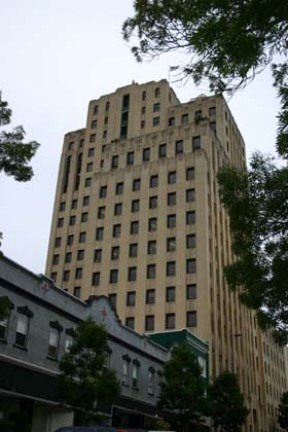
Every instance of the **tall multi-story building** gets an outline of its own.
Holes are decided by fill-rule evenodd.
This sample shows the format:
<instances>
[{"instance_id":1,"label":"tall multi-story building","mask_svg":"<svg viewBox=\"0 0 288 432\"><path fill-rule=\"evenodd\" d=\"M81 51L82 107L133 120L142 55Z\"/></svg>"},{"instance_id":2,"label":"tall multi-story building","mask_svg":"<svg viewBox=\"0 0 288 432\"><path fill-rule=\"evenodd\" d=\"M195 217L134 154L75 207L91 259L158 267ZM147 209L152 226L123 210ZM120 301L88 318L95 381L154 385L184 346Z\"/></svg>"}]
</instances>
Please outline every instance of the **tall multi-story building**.
<instances>
[{"instance_id":1,"label":"tall multi-story building","mask_svg":"<svg viewBox=\"0 0 288 432\"><path fill-rule=\"evenodd\" d=\"M245 148L243 138L222 95L207 97L203 94L182 105L166 80L141 85L134 83L89 103L86 128L66 134L60 166L50 240L46 271L60 286L82 299L92 295L106 294L117 309L120 318L128 326L140 332L146 332L188 328L210 345L210 376L215 377L226 368L236 372L250 409L247 431L266 431L259 395L264 382L258 370L261 353L257 351L262 344L253 314L239 303L237 294L229 291L223 277L223 267L233 259L228 217L219 200L217 174L220 167L228 163L240 168L245 167Z\"/></svg>"}]
</instances>

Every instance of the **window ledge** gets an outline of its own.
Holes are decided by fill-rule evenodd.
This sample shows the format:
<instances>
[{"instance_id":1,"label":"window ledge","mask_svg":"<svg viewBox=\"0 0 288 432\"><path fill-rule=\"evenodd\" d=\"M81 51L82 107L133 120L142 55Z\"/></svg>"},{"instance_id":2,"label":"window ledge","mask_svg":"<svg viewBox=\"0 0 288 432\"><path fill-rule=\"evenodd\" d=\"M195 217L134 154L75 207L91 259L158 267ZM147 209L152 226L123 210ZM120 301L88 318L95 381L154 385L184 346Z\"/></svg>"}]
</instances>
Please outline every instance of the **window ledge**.
<instances>
[{"instance_id":1,"label":"window ledge","mask_svg":"<svg viewBox=\"0 0 288 432\"><path fill-rule=\"evenodd\" d=\"M28 349L24 346L19 345L15 343L14 342L13 347L15 347L24 351L28 351Z\"/></svg>"},{"instance_id":2,"label":"window ledge","mask_svg":"<svg viewBox=\"0 0 288 432\"><path fill-rule=\"evenodd\" d=\"M47 354L46 358L52 361L57 362L59 361L58 358L52 357L48 355Z\"/></svg>"}]
</instances>

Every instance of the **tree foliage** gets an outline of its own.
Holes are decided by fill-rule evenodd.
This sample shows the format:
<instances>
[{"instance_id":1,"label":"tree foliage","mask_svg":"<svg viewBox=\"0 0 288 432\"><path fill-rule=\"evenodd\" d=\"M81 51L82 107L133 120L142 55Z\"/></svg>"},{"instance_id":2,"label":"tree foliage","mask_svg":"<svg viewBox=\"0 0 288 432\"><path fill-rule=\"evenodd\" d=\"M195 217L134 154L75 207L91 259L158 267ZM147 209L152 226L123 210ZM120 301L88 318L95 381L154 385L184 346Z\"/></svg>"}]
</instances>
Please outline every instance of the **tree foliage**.
<instances>
[{"instance_id":1,"label":"tree foliage","mask_svg":"<svg viewBox=\"0 0 288 432\"><path fill-rule=\"evenodd\" d=\"M0 172L4 172L7 176L13 176L15 180L25 182L31 180L33 173L33 169L29 164L33 156L35 155L39 145L36 141L24 142L25 135L25 131L22 126L18 126L10 131L4 130L0 132ZM12 112L6 101L2 101L0 96L0 125L4 126L9 124L11 120Z\"/></svg>"},{"instance_id":2,"label":"tree foliage","mask_svg":"<svg viewBox=\"0 0 288 432\"><path fill-rule=\"evenodd\" d=\"M101 405L109 403L120 394L120 385L114 370L106 368L107 350L107 333L104 327L96 324L90 319L79 324L74 342L67 353L63 356L59 364L60 376L60 392L61 396L75 411L92 412L97 410L97 406L101 401Z\"/></svg>"},{"instance_id":3,"label":"tree foliage","mask_svg":"<svg viewBox=\"0 0 288 432\"><path fill-rule=\"evenodd\" d=\"M278 422L281 428L287 431L288 431L288 392L284 392L281 397L281 398L278 409Z\"/></svg>"},{"instance_id":4,"label":"tree foliage","mask_svg":"<svg viewBox=\"0 0 288 432\"><path fill-rule=\"evenodd\" d=\"M123 25L123 34L125 39L129 40L135 35L139 43L131 49L138 60L173 50L184 49L188 55L188 63L181 69L184 76L192 77L197 85L203 80L208 80L211 91L232 93L240 87L243 87L268 65L271 64L273 83L277 90L280 103L276 144L278 162L260 154L253 154L248 172L242 172L228 166L223 168L219 176L220 190L222 201L229 213L232 233L232 245L237 261L226 269L226 275L229 285L233 290L238 289L243 302L256 310L259 324L265 328L272 327L277 340L284 344L288 342L288 271L288 245L287 240L288 218L288 170L287 166L288 152L288 66L287 62L288 46L288 4L286 0L247 0L243 1L213 0L209 2L201 0L135 0L134 5L135 15L127 19Z\"/></svg>"},{"instance_id":5,"label":"tree foliage","mask_svg":"<svg viewBox=\"0 0 288 432\"><path fill-rule=\"evenodd\" d=\"M12 303L7 296L0 296L0 321L3 320L7 317L8 317L10 309L13 307Z\"/></svg>"},{"instance_id":6,"label":"tree foliage","mask_svg":"<svg viewBox=\"0 0 288 432\"><path fill-rule=\"evenodd\" d=\"M173 347L170 360L165 363L163 369L163 379L160 385L159 408L163 409L172 414L172 418L167 419L180 431L185 431L190 424L197 424L201 420L201 416L203 412L204 402L205 383L201 375L201 368L196 357L193 353L190 346L186 343L181 344Z\"/></svg>"},{"instance_id":7,"label":"tree foliage","mask_svg":"<svg viewBox=\"0 0 288 432\"><path fill-rule=\"evenodd\" d=\"M228 371L225 371L215 379L214 383L208 387L207 395L208 403L208 412L212 419L214 428L220 428L224 432L238 432L243 424L244 424L249 411L244 405L244 398L240 390L235 374Z\"/></svg>"}]
</instances>

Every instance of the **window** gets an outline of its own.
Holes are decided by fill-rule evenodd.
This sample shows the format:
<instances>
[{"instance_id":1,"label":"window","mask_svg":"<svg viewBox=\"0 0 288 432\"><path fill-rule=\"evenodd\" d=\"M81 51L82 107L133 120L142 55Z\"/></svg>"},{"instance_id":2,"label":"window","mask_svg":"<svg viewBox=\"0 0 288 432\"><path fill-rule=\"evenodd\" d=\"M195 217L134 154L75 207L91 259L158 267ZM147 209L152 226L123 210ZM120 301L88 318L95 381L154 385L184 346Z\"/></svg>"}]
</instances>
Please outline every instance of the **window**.
<instances>
[{"instance_id":1,"label":"window","mask_svg":"<svg viewBox=\"0 0 288 432\"><path fill-rule=\"evenodd\" d=\"M118 155L114 155L113 157L112 155L111 168L114 168L112 169L118 168L119 161L119 157Z\"/></svg>"},{"instance_id":2,"label":"window","mask_svg":"<svg viewBox=\"0 0 288 432\"><path fill-rule=\"evenodd\" d=\"M96 129L97 127L97 120L92 120L91 123L91 129Z\"/></svg>"},{"instance_id":3,"label":"window","mask_svg":"<svg viewBox=\"0 0 288 432\"><path fill-rule=\"evenodd\" d=\"M145 128L145 120L141 120L141 129Z\"/></svg>"},{"instance_id":4,"label":"window","mask_svg":"<svg viewBox=\"0 0 288 432\"><path fill-rule=\"evenodd\" d=\"M188 300L192 299L196 299L197 298L196 295L197 294L196 289L196 284L190 284L186 286L186 299Z\"/></svg>"},{"instance_id":5,"label":"window","mask_svg":"<svg viewBox=\"0 0 288 432\"><path fill-rule=\"evenodd\" d=\"M105 206L102 206L98 208L98 219L104 219L105 217Z\"/></svg>"},{"instance_id":6,"label":"window","mask_svg":"<svg viewBox=\"0 0 288 432\"><path fill-rule=\"evenodd\" d=\"M147 266L147 279L155 279L156 277L156 265L154 264L150 264L148 265Z\"/></svg>"},{"instance_id":7,"label":"window","mask_svg":"<svg viewBox=\"0 0 288 432\"><path fill-rule=\"evenodd\" d=\"M177 142L176 140L175 147L175 154L182 154L184 149L183 142L183 140L178 140Z\"/></svg>"},{"instance_id":8,"label":"window","mask_svg":"<svg viewBox=\"0 0 288 432\"><path fill-rule=\"evenodd\" d=\"M69 246L73 245L74 237L73 235L68 235L67 240L67 245Z\"/></svg>"},{"instance_id":9,"label":"window","mask_svg":"<svg viewBox=\"0 0 288 432\"><path fill-rule=\"evenodd\" d=\"M96 240L103 240L104 234L104 228L102 227L100 227L96 229Z\"/></svg>"},{"instance_id":10,"label":"window","mask_svg":"<svg viewBox=\"0 0 288 432\"><path fill-rule=\"evenodd\" d=\"M138 199L136 200L132 200L131 207L131 212L139 212L140 208L140 200Z\"/></svg>"},{"instance_id":11,"label":"window","mask_svg":"<svg viewBox=\"0 0 288 432\"><path fill-rule=\"evenodd\" d=\"M176 205L176 192L172 192L174 193L168 193L167 198L167 205L170 206Z\"/></svg>"},{"instance_id":12,"label":"window","mask_svg":"<svg viewBox=\"0 0 288 432\"><path fill-rule=\"evenodd\" d=\"M142 101L145 101L146 99L146 91L143 91L142 94Z\"/></svg>"},{"instance_id":13,"label":"window","mask_svg":"<svg viewBox=\"0 0 288 432\"><path fill-rule=\"evenodd\" d=\"M107 125L108 123L108 116L105 116L104 120L104 124Z\"/></svg>"},{"instance_id":14,"label":"window","mask_svg":"<svg viewBox=\"0 0 288 432\"><path fill-rule=\"evenodd\" d=\"M146 112L146 108L144 105L141 110L142 115L144 115Z\"/></svg>"},{"instance_id":15,"label":"window","mask_svg":"<svg viewBox=\"0 0 288 432\"><path fill-rule=\"evenodd\" d=\"M88 221L88 214L89 213L85 212L81 214L81 222L83 223Z\"/></svg>"},{"instance_id":16,"label":"window","mask_svg":"<svg viewBox=\"0 0 288 432\"><path fill-rule=\"evenodd\" d=\"M77 199L73 199L71 203L71 209L76 209L77 207L77 203L78 203Z\"/></svg>"},{"instance_id":17,"label":"window","mask_svg":"<svg viewBox=\"0 0 288 432\"><path fill-rule=\"evenodd\" d=\"M102 249L96 249L94 252L94 262L101 262L102 260Z\"/></svg>"},{"instance_id":18,"label":"window","mask_svg":"<svg viewBox=\"0 0 288 432\"><path fill-rule=\"evenodd\" d=\"M69 223L70 226L74 226L76 222L76 216L70 216Z\"/></svg>"},{"instance_id":19,"label":"window","mask_svg":"<svg viewBox=\"0 0 288 432\"><path fill-rule=\"evenodd\" d=\"M110 106L110 102L108 101L106 102L105 111L109 111Z\"/></svg>"},{"instance_id":20,"label":"window","mask_svg":"<svg viewBox=\"0 0 288 432\"><path fill-rule=\"evenodd\" d=\"M214 121L212 122L211 120L210 124L210 128L215 132L216 132L216 122Z\"/></svg>"},{"instance_id":21,"label":"window","mask_svg":"<svg viewBox=\"0 0 288 432\"><path fill-rule=\"evenodd\" d=\"M133 360L132 371L132 388L137 389L138 389L138 385L139 373L140 362L137 360Z\"/></svg>"},{"instance_id":22,"label":"window","mask_svg":"<svg viewBox=\"0 0 288 432\"><path fill-rule=\"evenodd\" d=\"M74 336L71 334L66 334L65 343L65 352L69 352L71 346L73 345L74 341ZM76 295L74 291L74 293L75 297L79 297L79 295Z\"/></svg>"},{"instance_id":23,"label":"window","mask_svg":"<svg viewBox=\"0 0 288 432\"><path fill-rule=\"evenodd\" d=\"M194 234L190 234L186 236L186 248L188 249L195 248L196 246L196 235Z\"/></svg>"},{"instance_id":24,"label":"window","mask_svg":"<svg viewBox=\"0 0 288 432\"><path fill-rule=\"evenodd\" d=\"M116 203L114 206L114 215L117 216L122 214L122 203Z\"/></svg>"},{"instance_id":25,"label":"window","mask_svg":"<svg viewBox=\"0 0 288 432\"><path fill-rule=\"evenodd\" d=\"M53 265L57 265L59 262L59 254L54 254L53 257L52 263Z\"/></svg>"},{"instance_id":26,"label":"window","mask_svg":"<svg viewBox=\"0 0 288 432\"><path fill-rule=\"evenodd\" d=\"M68 150L72 150L74 145L74 142L70 142L68 145Z\"/></svg>"},{"instance_id":27,"label":"window","mask_svg":"<svg viewBox=\"0 0 288 432\"><path fill-rule=\"evenodd\" d=\"M93 164L94 163L91 162L87 163L86 168L86 172L91 172L93 169Z\"/></svg>"},{"instance_id":28,"label":"window","mask_svg":"<svg viewBox=\"0 0 288 432\"><path fill-rule=\"evenodd\" d=\"M116 195L122 195L124 190L124 183L122 182L118 183L116 185Z\"/></svg>"},{"instance_id":29,"label":"window","mask_svg":"<svg viewBox=\"0 0 288 432\"><path fill-rule=\"evenodd\" d=\"M167 149L167 148L166 144L161 144L159 147L159 158L164 157L166 157Z\"/></svg>"},{"instance_id":30,"label":"window","mask_svg":"<svg viewBox=\"0 0 288 432\"><path fill-rule=\"evenodd\" d=\"M99 195L100 198L105 198L107 195L107 186L105 186L107 185L103 186L100 188Z\"/></svg>"},{"instance_id":31,"label":"window","mask_svg":"<svg viewBox=\"0 0 288 432\"><path fill-rule=\"evenodd\" d=\"M96 141L96 134L91 134L89 140L90 143L92 143Z\"/></svg>"},{"instance_id":32,"label":"window","mask_svg":"<svg viewBox=\"0 0 288 432\"><path fill-rule=\"evenodd\" d=\"M166 302L175 302L175 287L173 286L171 287L166 287Z\"/></svg>"},{"instance_id":33,"label":"window","mask_svg":"<svg viewBox=\"0 0 288 432\"><path fill-rule=\"evenodd\" d=\"M153 112L159 112L160 110L160 103L154 103L153 108Z\"/></svg>"},{"instance_id":34,"label":"window","mask_svg":"<svg viewBox=\"0 0 288 432\"><path fill-rule=\"evenodd\" d=\"M120 237L121 233L121 224L117 224L113 225L113 235L114 239L116 237Z\"/></svg>"},{"instance_id":35,"label":"window","mask_svg":"<svg viewBox=\"0 0 288 432\"><path fill-rule=\"evenodd\" d=\"M61 237L57 237L55 240L55 248L57 248L61 246Z\"/></svg>"},{"instance_id":36,"label":"window","mask_svg":"<svg viewBox=\"0 0 288 432\"><path fill-rule=\"evenodd\" d=\"M107 130L104 130L103 133L103 139L105 140L107 137Z\"/></svg>"},{"instance_id":37,"label":"window","mask_svg":"<svg viewBox=\"0 0 288 432\"><path fill-rule=\"evenodd\" d=\"M70 263L72 260L72 254L71 252L67 252L65 255L65 261L66 263Z\"/></svg>"},{"instance_id":38,"label":"window","mask_svg":"<svg viewBox=\"0 0 288 432\"><path fill-rule=\"evenodd\" d=\"M175 276L176 272L176 263L175 261L171 261L166 263L166 276Z\"/></svg>"},{"instance_id":39,"label":"window","mask_svg":"<svg viewBox=\"0 0 288 432\"><path fill-rule=\"evenodd\" d=\"M65 282L69 281L70 276L70 272L69 270L65 270L63 273L63 281Z\"/></svg>"},{"instance_id":40,"label":"window","mask_svg":"<svg viewBox=\"0 0 288 432\"><path fill-rule=\"evenodd\" d=\"M128 281L136 281L137 277L137 267L129 267L128 270Z\"/></svg>"},{"instance_id":41,"label":"window","mask_svg":"<svg viewBox=\"0 0 288 432\"><path fill-rule=\"evenodd\" d=\"M195 189L187 189L186 192L186 202L191 202L195 201Z\"/></svg>"},{"instance_id":42,"label":"window","mask_svg":"<svg viewBox=\"0 0 288 432\"><path fill-rule=\"evenodd\" d=\"M154 304L155 302L155 289L147 289L146 292L146 304Z\"/></svg>"},{"instance_id":43,"label":"window","mask_svg":"<svg viewBox=\"0 0 288 432\"><path fill-rule=\"evenodd\" d=\"M195 211L190 211L186 212L186 224L189 225L195 224Z\"/></svg>"},{"instance_id":44,"label":"window","mask_svg":"<svg viewBox=\"0 0 288 432\"><path fill-rule=\"evenodd\" d=\"M111 250L111 260L118 260L120 255L120 247L118 246L113 246Z\"/></svg>"},{"instance_id":45,"label":"window","mask_svg":"<svg viewBox=\"0 0 288 432\"><path fill-rule=\"evenodd\" d=\"M57 272L52 272L51 274L51 278L55 283L57 279Z\"/></svg>"},{"instance_id":46,"label":"window","mask_svg":"<svg viewBox=\"0 0 288 432\"><path fill-rule=\"evenodd\" d=\"M195 273L196 273L196 259L187 259L186 262L186 273L190 274Z\"/></svg>"},{"instance_id":47,"label":"window","mask_svg":"<svg viewBox=\"0 0 288 432\"><path fill-rule=\"evenodd\" d=\"M83 199L83 206L88 206L89 205L90 197L88 196L84 196Z\"/></svg>"},{"instance_id":48,"label":"window","mask_svg":"<svg viewBox=\"0 0 288 432\"><path fill-rule=\"evenodd\" d=\"M186 114L182 114L181 120L182 124L187 124L188 122L188 113L184 113Z\"/></svg>"},{"instance_id":49,"label":"window","mask_svg":"<svg viewBox=\"0 0 288 432\"><path fill-rule=\"evenodd\" d=\"M188 311L186 315L186 326L189 327L193 327L197 326L197 312L195 311Z\"/></svg>"},{"instance_id":50,"label":"window","mask_svg":"<svg viewBox=\"0 0 288 432\"><path fill-rule=\"evenodd\" d=\"M156 244L157 246L156 240L150 240L152 241L148 241L148 245L147 252L149 255L152 254L156 254Z\"/></svg>"},{"instance_id":51,"label":"window","mask_svg":"<svg viewBox=\"0 0 288 432\"><path fill-rule=\"evenodd\" d=\"M127 155L127 160L126 158L127 165L133 165L134 163L134 152L132 151L130 152L128 152Z\"/></svg>"},{"instance_id":52,"label":"window","mask_svg":"<svg viewBox=\"0 0 288 432\"><path fill-rule=\"evenodd\" d=\"M93 114L96 115L98 112L98 105L95 105L93 110Z\"/></svg>"},{"instance_id":53,"label":"window","mask_svg":"<svg viewBox=\"0 0 288 432\"><path fill-rule=\"evenodd\" d=\"M82 139L80 141L80 147L83 147L85 143L85 141L86 140Z\"/></svg>"},{"instance_id":54,"label":"window","mask_svg":"<svg viewBox=\"0 0 288 432\"><path fill-rule=\"evenodd\" d=\"M171 214L167 216L167 228L172 228L176 227L176 214Z\"/></svg>"},{"instance_id":55,"label":"window","mask_svg":"<svg viewBox=\"0 0 288 432\"><path fill-rule=\"evenodd\" d=\"M30 317L27 317L29 316L23 314L19 314L17 320L15 343L17 346L26 347L27 343L28 334Z\"/></svg>"},{"instance_id":56,"label":"window","mask_svg":"<svg viewBox=\"0 0 288 432\"><path fill-rule=\"evenodd\" d=\"M154 395L155 391L155 369L153 367L149 367L148 372L148 394L150 395Z\"/></svg>"},{"instance_id":57,"label":"window","mask_svg":"<svg viewBox=\"0 0 288 432\"><path fill-rule=\"evenodd\" d=\"M65 202L61 202L59 207L59 211L64 211L66 207L66 203Z\"/></svg>"},{"instance_id":58,"label":"window","mask_svg":"<svg viewBox=\"0 0 288 432\"><path fill-rule=\"evenodd\" d=\"M186 169L186 180L191 180L195 178L195 171L194 167L190 167Z\"/></svg>"},{"instance_id":59,"label":"window","mask_svg":"<svg viewBox=\"0 0 288 432\"><path fill-rule=\"evenodd\" d=\"M200 149L201 145L201 140L200 136L195 136L197 137L193 137L192 140L192 149L195 150Z\"/></svg>"},{"instance_id":60,"label":"window","mask_svg":"<svg viewBox=\"0 0 288 432\"><path fill-rule=\"evenodd\" d=\"M160 124L160 117L153 117L153 127L161 125Z\"/></svg>"},{"instance_id":61,"label":"window","mask_svg":"<svg viewBox=\"0 0 288 432\"><path fill-rule=\"evenodd\" d=\"M138 253L138 244L136 243L132 243L134 244L130 244L129 247L129 257L136 257Z\"/></svg>"},{"instance_id":62,"label":"window","mask_svg":"<svg viewBox=\"0 0 288 432\"><path fill-rule=\"evenodd\" d=\"M129 291L131 292L127 292L126 305L129 306L135 306L136 299L136 295L135 291Z\"/></svg>"},{"instance_id":63,"label":"window","mask_svg":"<svg viewBox=\"0 0 288 432\"><path fill-rule=\"evenodd\" d=\"M82 260L84 259L84 255L85 251L83 250L78 250L77 255L77 260L81 261Z\"/></svg>"},{"instance_id":64,"label":"window","mask_svg":"<svg viewBox=\"0 0 288 432\"><path fill-rule=\"evenodd\" d=\"M138 234L139 228L139 222L137 221L132 221L130 227L130 234Z\"/></svg>"},{"instance_id":65,"label":"window","mask_svg":"<svg viewBox=\"0 0 288 432\"><path fill-rule=\"evenodd\" d=\"M157 229L157 218L149 218L148 225L148 229L151 233L151 231L156 231Z\"/></svg>"},{"instance_id":66,"label":"window","mask_svg":"<svg viewBox=\"0 0 288 432\"><path fill-rule=\"evenodd\" d=\"M176 238L174 237L169 237L171 238L167 238L167 244L166 242L167 248L167 252L172 252L176 250Z\"/></svg>"},{"instance_id":67,"label":"window","mask_svg":"<svg viewBox=\"0 0 288 432\"><path fill-rule=\"evenodd\" d=\"M0 340L4 341L6 340L8 325L8 315L1 320L0 321Z\"/></svg>"},{"instance_id":68,"label":"window","mask_svg":"<svg viewBox=\"0 0 288 432\"><path fill-rule=\"evenodd\" d=\"M175 314L173 313L167 313L165 317L165 328L168 329L174 329L175 327Z\"/></svg>"},{"instance_id":69,"label":"window","mask_svg":"<svg viewBox=\"0 0 288 432\"><path fill-rule=\"evenodd\" d=\"M158 175L152 175L150 178L150 188L153 188L158 186Z\"/></svg>"},{"instance_id":70,"label":"window","mask_svg":"<svg viewBox=\"0 0 288 432\"><path fill-rule=\"evenodd\" d=\"M145 161L149 161L150 159L150 148L144 148L142 154L142 160Z\"/></svg>"},{"instance_id":71,"label":"window","mask_svg":"<svg viewBox=\"0 0 288 432\"><path fill-rule=\"evenodd\" d=\"M155 98L159 97L160 95L160 88L158 87L156 87L154 93Z\"/></svg>"},{"instance_id":72,"label":"window","mask_svg":"<svg viewBox=\"0 0 288 432\"><path fill-rule=\"evenodd\" d=\"M195 111L195 122L198 123L202 118L203 120L202 114L202 110L199 110Z\"/></svg>"},{"instance_id":73,"label":"window","mask_svg":"<svg viewBox=\"0 0 288 432\"><path fill-rule=\"evenodd\" d=\"M93 148L89 148L88 151L88 157L93 157L95 153L95 149Z\"/></svg>"},{"instance_id":74,"label":"window","mask_svg":"<svg viewBox=\"0 0 288 432\"><path fill-rule=\"evenodd\" d=\"M130 358L128 359L123 359L122 370L122 385L127 386L129 385L129 370Z\"/></svg>"},{"instance_id":75,"label":"window","mask_svg":"<svg viewBox=\"0 0 288 432\"><path fill-rule=\"evenodd\" d=\"M58 218L57 227L59 228L63 227L64 223L64 218Z\"/></svg>"},{"instance_id":76,"label":"window","mask_svg":"<svg viewBox=\"0 0 288 432\"><path fill-rule=\"evenodd\" d=\"M131 329L134 330L135 326L135 318L133 317L126 317L125 321L125 325Z\"/></svg>"},{"instance_id":77,"label":"window","mask_svg":"<svg viewBox=\"0 0 288 432\"><path fill-rule=\"evenodd\" d=\"M216 107L210 107L209 110L209 116L215 116L216 114Z\"/></svg>"},{"instance_id":78,"label":"window","mask_svg":"<svg viewBox=\"0 0 288 432\"><path fill-rule=\"evenodd\" d=\"M54 359L57 359L59 347L60 336L60 332L56 328L52 328L50 329L49 338L48 353L48 357L50 357Z\"/></svg>"},{"instance_id":79,"label":"window","mask_svg":"<svg viewBox=\"0 0 288 432\"><path fill-rule=\"evenodd\" d=\"M154 331L154 315L147 315L145 318L145 331Z\"/></svg>"},{"instance_id":80,"label":"window","mask_svg":"<svg viewBox=\"0 0 288 432\"><path fill-rule=\"evenodd\" d=\"M110 284L113 284L118 283L118 270L116 269L112 269L114 270L110 270L110 276L109 280Z\"/></svg>"},{"instance_id":81,"label":"window","mask_svg":"<svg viewBox=\"0 0 288 432\"><path fill-rule=\"evenodd\" d=\"M85 179L85 187L90 187L92 183L92 179L93 178L89 177Z\"/></svg>"},{"instance_id":82,"label":"window","mask_svg":"<svg viewBox=\"0 0 288 432\"><path fill-rule=\"evenodd\" d=\"M141 180L139 179L134 179L133 182L133 191L139 191L141 187Z\"/></svg>"},{"instance_id":83,"label":"window","mask_svg":"<svg viewBox=\"0 0 288 432\"><path fill-rule=\"evenodd\" d=\"M109 294L108 296L111 306L115 309L116 309L117 301L117 294L113 293L114 294Z\"/></svg>"},{"instance_id":84,"label":"window","mask_svg":"<svg viewBox=\"0 0 288 432\"><path fill-rule=\"evenodd\" d=\"M169 127L174 126L175 126L175 117L170 117L168 120L168 125Z\"/></svg>"},{"instance_id":85,"label":"window","mask_svg":"<svg viewBox=\"0 0 288 432\"><path fill-rule=\"evenodd\" d=\"M80 232L79 237L79 243L82 243L86 241L86 232Z\"/></svg>"},{"instance_id":86,"label":"window","mask_svg":"<svg viewBox=\"0 0 288 432\"><path fill-rule=\"evenodd\" d=\"M172 171L168 173L168 184L175 184L177 180L177 178L176 171Z\"/></svg>"},{"instance_id":87,"label":"window","mask_svg":"<svg viewBox=\"0 0 288 432\"><path fill-rule=\"evenodd\" d=\"M158 198L157 196L153 196L149 198L149 208L152 209L156 209L158 204Z\"/></svg>"}]
</instances>

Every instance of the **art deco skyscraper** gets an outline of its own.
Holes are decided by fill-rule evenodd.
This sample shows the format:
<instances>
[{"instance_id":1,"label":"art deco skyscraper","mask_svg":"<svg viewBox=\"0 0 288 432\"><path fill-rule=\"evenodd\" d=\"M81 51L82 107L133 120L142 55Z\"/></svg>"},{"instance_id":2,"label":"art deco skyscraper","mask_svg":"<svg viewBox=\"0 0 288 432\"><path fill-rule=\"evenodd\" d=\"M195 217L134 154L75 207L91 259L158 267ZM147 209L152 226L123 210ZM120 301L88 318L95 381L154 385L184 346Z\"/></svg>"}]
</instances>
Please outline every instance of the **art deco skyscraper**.
<instances>
[{"instance_id":1,"label":"art deco skyscraper","mask_svg":"<svg viewBox=\"0 0 288 432\"><path fill-rule=\"evenodd\" d=\"M210 344L210 376L217 376L224 368L237 372L244 393L249 401L251 430L257 431L265 427L260 412L259 394L263 386L263 380L257 370L258 351L262 341L251 311L240 305L237 294L230 292L223 279L223 267L232 260L229 220L219 200L217 173L222 164L232 164L240 169L245 167L245 147L241 134L222 95L207 97L203 94L182 105L166 80L141 85L134 83L89 103L86 128L66 134L61 158L46 270L60 287L85 300L91 295L108 294L123 323L139 332L161 331L186 327Z\"/></svg>"}]
</instances>

